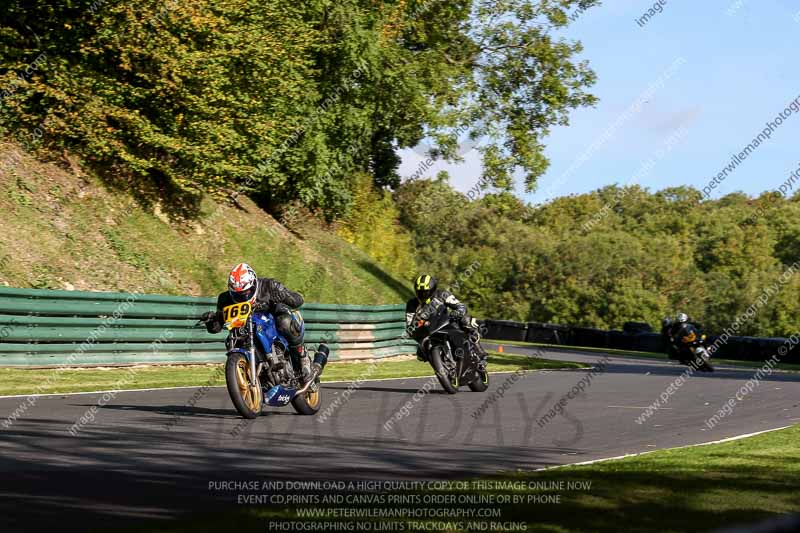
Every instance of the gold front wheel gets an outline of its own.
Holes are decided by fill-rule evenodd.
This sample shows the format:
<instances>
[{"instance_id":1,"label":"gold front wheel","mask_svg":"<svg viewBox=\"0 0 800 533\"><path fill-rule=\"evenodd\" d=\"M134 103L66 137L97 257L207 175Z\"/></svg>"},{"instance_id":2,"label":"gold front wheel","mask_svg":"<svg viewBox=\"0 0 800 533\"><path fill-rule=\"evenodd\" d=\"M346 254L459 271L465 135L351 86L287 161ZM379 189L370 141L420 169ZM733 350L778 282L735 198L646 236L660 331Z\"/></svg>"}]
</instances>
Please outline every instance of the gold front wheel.
<instances>
[{"instance_id":1,"label":"gold front wheel","mask_svg":"<svg viewBox=\"0 0 800 533\"><path fill-rule=\"evenodd\" d=\"M240 353L229 354L226 364L226 383L229 394L237 412L245 418L252 419L260 415L262 407L263 397L261 385L258 379L250 379L250 366L245 356Z\"/></svg>"}]
</instances>

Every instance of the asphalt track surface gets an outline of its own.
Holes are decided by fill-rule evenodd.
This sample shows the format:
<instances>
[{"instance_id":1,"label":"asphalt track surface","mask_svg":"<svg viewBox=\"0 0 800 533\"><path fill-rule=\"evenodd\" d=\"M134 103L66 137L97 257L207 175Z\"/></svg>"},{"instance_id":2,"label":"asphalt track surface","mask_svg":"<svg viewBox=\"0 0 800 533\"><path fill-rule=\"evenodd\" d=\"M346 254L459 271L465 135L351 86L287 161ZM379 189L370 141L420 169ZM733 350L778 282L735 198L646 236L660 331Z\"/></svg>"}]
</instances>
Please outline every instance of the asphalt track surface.
<instances>
[{"instance_id":1,"label":"asphalt track surface","mask_svg":"<svg viewBox=\"0 0 800 533\"><path fill-rule=\"evenodd\" d=\"M795 424L800 421L800 373L775 374L765 379L712 430L704 423L753 376L755 370L720 367L714 374L695 373L642 425L636 420L687 368L662 360L609 357L581 393L568 400L562 414L540 426L537 422L587 375L587 370L533 372L516 381L476 419L472 415L512 374L494 374L487 393L471 393L465 386L458 395L445 395L437 383L428 395L418 393L431 378L398 379L362 382L328 418L296 416L290 407L272 410L249 424L237 416L224 388L209 388L192 407L186 406L197 390L190 388L118 393L105 404L102 394L39 396L35 406L8 428L0 428L0 521L3 531L35 531L108 530L144 519L171 519L199 511L212 511L236 504L236 492L209 489L209 482L235 480L355 479L360 480L464 478L519 469L527 470L712 441ZM607 355L548 351L547 358L599 364ZM324 406L345 395L349 383L322 384ZM73 437L67 430L94 405L98 411L94 420ZM0 398L0 420L4 420L26 398ZM409 413L387 430L383 425L411 401ZM508 353L532 354L529 348L505 347ZM179 424L167 427L178 416Z\"/></svg>"}]
</instances>

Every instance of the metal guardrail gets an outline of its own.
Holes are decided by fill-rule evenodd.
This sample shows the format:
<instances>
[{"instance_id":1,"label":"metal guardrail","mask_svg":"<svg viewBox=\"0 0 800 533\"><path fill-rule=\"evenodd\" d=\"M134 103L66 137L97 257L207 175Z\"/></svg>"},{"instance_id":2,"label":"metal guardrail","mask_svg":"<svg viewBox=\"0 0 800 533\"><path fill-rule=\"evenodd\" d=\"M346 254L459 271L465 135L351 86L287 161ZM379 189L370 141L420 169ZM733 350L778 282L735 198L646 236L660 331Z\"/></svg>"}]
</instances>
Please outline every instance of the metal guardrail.
<instances>
[{"instance_id":1,"label":"metal guardrail","mask_svg":"<svg viewBox=\"0 0 800 533\"><path fill-rule=\"evenodd\" d=\"M225 359L224 333L214 335L195 325L198 317L204 312L215 308L216 298L123 293L0 288L0 366L99 365L154 363L217 362ZM331 360L367 359L414 353L416 344L404 338L404 305L367 306L308 303L301 310L306 323L306 343L313 344L326 341L331 349Z\"/></svg>"}]
</instances>

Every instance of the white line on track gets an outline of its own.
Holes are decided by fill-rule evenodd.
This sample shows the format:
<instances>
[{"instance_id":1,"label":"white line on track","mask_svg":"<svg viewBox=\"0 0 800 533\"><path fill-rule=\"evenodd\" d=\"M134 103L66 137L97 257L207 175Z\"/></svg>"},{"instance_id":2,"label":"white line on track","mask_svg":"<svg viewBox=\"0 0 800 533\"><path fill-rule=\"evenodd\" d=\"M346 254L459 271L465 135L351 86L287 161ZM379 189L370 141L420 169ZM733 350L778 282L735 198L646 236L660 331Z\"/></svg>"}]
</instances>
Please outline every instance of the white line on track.
<instances>
[{"instance_id":1,"label":"white line on track","mask_svg":"<svg viewBox=\"0 0 800 533\"><path fill-rule=\"evenodd\" d=\"M714 441L662 449L629 454L580 462L541 468L533 471L542 471L563 468L567 467L588 465L605 462L624 459L632 457L637 457L667 450L676 450L717 444L734 441L777 431L792 427L794 426L790 425L736 436Z\"/></svg>"}]
</instances>

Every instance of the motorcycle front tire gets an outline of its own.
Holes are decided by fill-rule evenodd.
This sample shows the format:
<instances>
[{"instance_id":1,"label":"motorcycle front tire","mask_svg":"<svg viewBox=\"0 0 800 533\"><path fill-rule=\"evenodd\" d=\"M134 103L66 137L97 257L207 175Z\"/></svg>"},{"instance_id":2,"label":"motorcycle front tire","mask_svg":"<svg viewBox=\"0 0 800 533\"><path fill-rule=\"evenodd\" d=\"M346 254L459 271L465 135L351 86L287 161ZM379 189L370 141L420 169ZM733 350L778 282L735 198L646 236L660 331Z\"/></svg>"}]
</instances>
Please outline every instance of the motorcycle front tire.
<instances>
[{"instance_id":1,"label":"motorcycle front tire","mask_svg":"<svg viewBox=\"0 0 800 533\"><path fill-rule=\"evenodd\" d=\"M443 355L442 347L436 346L431 349L430 356L430 363L434 370L438 380L444 389L449 394L456 394L458 391L458 378L456 377L451 378L448 374L444 366L442 359Z\"/></svg>"}]
</instances>

